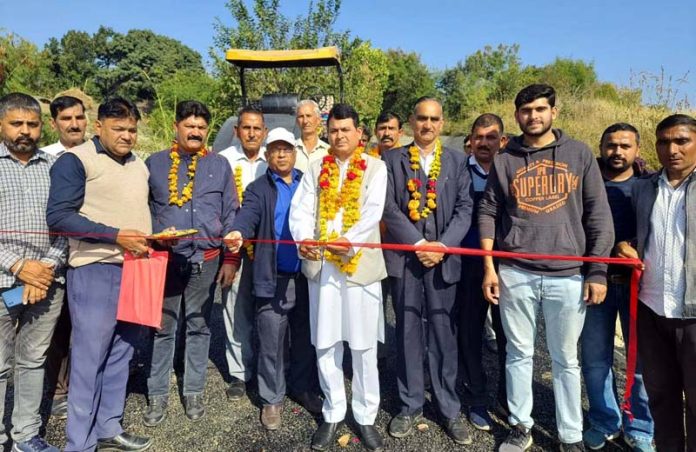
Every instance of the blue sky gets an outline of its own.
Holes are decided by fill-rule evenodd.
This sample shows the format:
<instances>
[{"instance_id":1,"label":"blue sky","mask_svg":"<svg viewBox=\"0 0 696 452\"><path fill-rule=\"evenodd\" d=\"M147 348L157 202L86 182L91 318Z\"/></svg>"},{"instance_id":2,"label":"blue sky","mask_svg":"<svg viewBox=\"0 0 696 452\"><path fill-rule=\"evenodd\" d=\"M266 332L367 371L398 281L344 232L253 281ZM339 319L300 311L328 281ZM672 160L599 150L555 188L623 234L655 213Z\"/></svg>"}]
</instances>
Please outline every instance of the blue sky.
<instances>
[{"instance_id":1,"label":"blue sky","mask_svg":"<svg viewBox=\"0 0 696 452\"><path fill-rule=\"evenodd\" d=\"M636 85L640 73L659 75L663 69L666 76L672 78L670 86L678 91L678 97L687 96L692 108L696 105L696 11L691 1L617 0L586 0L468 1L462 0L422 1L343 0L341 14L336 29L345 29L383 49L396 48L418 52L425 63L433 69L442 69L453 66L468 55L488 44L520 44L520 56L525 64L544 65L558 56L580 59L593 62L600 78L623 86ZM102 24L121 32L134 28L147 28L179 40L207 56L214 32L212 25L217 17L230 26L233 21L224 0L121 0L115 1L57 0L0 0L0 26L42 46L51 37L59 37L72 28L93 33ZM307 11L308 0L281 0L281 10L292 17ZM688 84L676 81L687 74Z\"/></svg>"}]
</instances>

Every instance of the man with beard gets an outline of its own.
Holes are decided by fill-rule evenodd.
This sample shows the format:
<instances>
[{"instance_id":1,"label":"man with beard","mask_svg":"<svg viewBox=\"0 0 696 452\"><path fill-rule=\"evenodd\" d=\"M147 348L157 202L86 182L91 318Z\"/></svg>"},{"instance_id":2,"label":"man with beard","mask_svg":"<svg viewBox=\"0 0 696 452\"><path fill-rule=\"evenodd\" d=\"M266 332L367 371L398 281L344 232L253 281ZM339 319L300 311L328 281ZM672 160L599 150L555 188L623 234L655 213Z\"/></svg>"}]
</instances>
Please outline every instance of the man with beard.
<instances>
[{"instance_id":1,"label":"man with beard","mask_svg":"<svg viewBox=\"0 0 696 452\"><path fill-rule=\"evenodd\" d=\"M375 124L375 133L377 140L377 146L371 150L371 154L374 155L380 156L386 151L400 146L400 139L403 133L402 122L398 115L389 111L380 113Z\"/></svg>"},{"instance_id":2,"label":"man with beard","mask_svg":"<svg viewBox=\"0 0 696 452\"><path fill-rule=\"evenodd\" d=\"M5 398L9 375L13 369L14 381L14 405L11 420L13 445L12 450L18 452L40 451L57 452L57 448L47 443L39 434L42 422L39 410L43 392L45 358L63 302L64 290L63 268L67 249L67 241L64 237L50 236L45 215L50 183L49 171L56 158L37 149L41 131L41 107L33 97L20 93L12 93L0 98L0 178L3 186L0 192L0 229L7 231L31 231L39 234L0 233L0 333L0 419L4 419ZM0 446L4 446L8 439L4 422L0 422Z\"/></svg>"},{"instance_id":3,"label":"man with beard","mask_svg":"<svg viewBox=\"0 0 696 452\"><path fill-rule=\"evenodd\" d=\"M69 358L71 326L67 300L64 301L62 309L46 360L46 377L50 391L54 391L51 409L51 416L64 420L67 416L67 401L69 378ZM59 135L59 139L56 143L42 148L43 151L56 156L63 154L66 150L84 143L87 121L84 104L80 99L70 96L61 96L54 99L50 104L51 126Z\"/></svg>"},{"instance_id":4,"label":"man with beard","mask_svg":"<svg viewBox=\"0 0 696 452\"><path fill-rule=\"evenodd\" d=\"M622 431L627 444L637 451L653 451L652 441L654 428L640 366L637 367L631 399L631 410L633 418L622 412L617 401L616 384L613 371L614 343L617 314L620 319L625 344L628 344L628 336L635 333L629 330L629 304L631 269L625 266L610 266L607 275L608 284L606 302L588 307L581 337L582 370L589 404L588 417L590 427L583 435L586 446L593 450L601 449L607 441L618 437ZM616 243L632 239L637 231L631 204L631 191L636 181L645 171L639 159L640 149L640 138L638 130L630 124L618 123L610 126L603 132L600 142L600 155L599 162L613 218Z\"/></svg>"},{"instance_id":5,"label":"man with beard","mask_svg":"<svg viewBox=\"0 0 696 452\"><path fill-rule=\"evenodd\" d=\"M528 253L607 257L613 245L613 230L610 211L599 168L589 148L551 127L557 115L554 89L549 85L535 84L522 89L515 98L515 117L523 134L512 139L495 159L479 209L479 227L482 250L493 250L494 239L502 251ZM506 347L507 393L511 431L499 450L503 452L515 452L527 450L532 444L531 429L533 425L531 414L533 402L532 380L537 311L542 309L546 326L546 339L551 357L558 432L562 451L583 450L580 368L577 356L577 346L584 323L586 305L603 303L606 293L606 265L593 263L584 266L579 261L507 259L500 262L498 274L491 256L484 259L483 291L488 302L500 305L501 319L508 342Z\"/></svg>"},{"instance_id":6,"label":"man with beard","mask_svg":"<svg viewBox=\"0 0 696 452\"><path fill-rule=\"evenodd\" d=\"M617 248L619 257L641 258L645 266L639 293L637 333L639 355L643 365L643 376L655 427L654 432L655 446L658 451L696 451L696 273L693 268L696 261L696 205L693 201L696 195L696 119L690 115L674 114L663 119L656 127L656 152L662 168L658 173L635 180L631 200L636 223L635 240L620 242Z\"/></svg>"},{"instance_id":7,"label":"man with beard","mask_svg":"<svg viewBox=\"0 0 696 452\"><path fill-rule=\"evenodd\" d=\"M488 399L486 395L486 375L483 367L482 354L484 331L489 304L483 296L481 289L483 277L482 258L473 256L462 256L462 274L457 291L460 307L460 323L459 340L464 386L464 403L469 406L469 419L473 426L480 430L489 431L492 425L492 420L487 412ZM472 153L467 157L467 168L472 180L474 199L474 220L461 245L466 248L479 248L479 233L476 218L477 207L482 197L494 157L507 143L507 137L504 133L503 123L500 117L491 113L485 113L474 120L470 137ZM500 314L497 306L491 306L493 325L498 346L499 377L498 386L498 403L504 410L507 405L505 391L505 338L500 320Z\"/></svg>"},{"instance_id":8,"label":"man with beard","mask_svg":"<svg viewBox=\"0 0 696 452\"><path fill-rule=\"evenodd\" d=\"M425 400L424 356L427 352L433 394L447 434L458 444L468 444L472 441L460 414L460 400L455 388L458 368L458 306L456 302L456 284L461 278L461 258L430 249L414 252L384 250L396 316L397 361L398 389L401 402L400 412L390 421L389 434L398 438L408 436L422 417ZM414 136L413 144L385 153L382 157L387 166L389 181L383 220L386 226L385 243L429 246L433 248L459 246L470 227L473 202L470 192L471 182L463 153L442 146L439 138L444 122L442 104L436 98L424 97L416 101L410 121ZM424 317L427 321L427 329L422 328Z\"/></svg>"},{"instance_id":9,"label":"man with beard","mask_svg":"<svg viewBox=\"0 0 696 452\"><path fill-rule=\"evenodd\" d=\"M328 152L329 145L323 141L319 139L319 130L321 123L321 113L317 103L309 99L298 101L296 112L296 125L300 130L301 138L296 141L295 146L297 153L295 167L301 171L306 172L311 162L322 159Z\"/></svg>"},{"instance_id":10,"label":"man with beard","mask_svg":"<svg viewBox=\"0 0 696 452\"><path fill-rule=\"evenodd\" d=\"M66 151L51 169L51 185L46 215L47 223L52 230L69 235L67 283L72 329L70 384L65 451L82 451L96 448L114 451L143 451L153 445L150 439L125 432L121 424L124 410L130 362L135 344L142 330L135 324L117 321L117 315L124 251L140 256L148 252L147 236L151 233L151 219L148 201L148 171L145 163L132 152L137 140L137 129L140 113L133 103L119 96L105 100L99 107L94 137L81 145Z\"/></svg>"},{"instance_id":11,"label":"man with beard","mask_svg":"<svg viewBox=\"0 0 696 452\"><path fill-rule=\"evenodd\" d=\"M83 102L78 98L70 96L61 96L54 99L50 104L51 122L51 126L59 135L59 140L55 143L42 148L43 151L56 156L60 156L66 150L84 143L87 123L87 119Z\"/></svg>"},{"instance_id":12,"label":"man with beard","mask_svg":"<svg viewBox=\"0 0 696 452\"><path fill-rule=\"evenodd\" d=\"M231 266L233 283L229 288L223 289L222 296L224 307L223 316L226 334L225 339L227 364L231 380L225 392L229 400L240 400L246 393L246 385L254 375L255 361L253 342L253 337L255 318L255 303L252 292L253 276L252 272L253 246L245 246L240 253L233 256L227 253L225 257L225 264ZM239 112L235 131L240 142L241 152L232 146L219 154L226 158L231 168L238 201L242 205L245 189L250 183L266 172L267 165L262 148L267 132L262 111L252 106L245 106Z\"/></svg>"},{"instance_id":13,"label":"man with beard","mask_svg":"<svg viewBox=\"0 0 696 452\"><path fill-rule=\"evenodd\" d=\"M143 416L144 425L151 427L160 424L166 417L169 394L169 385L179 324L184 323L181 329L185 337L184 368L182 391L186 416L193 421L201 419L205 413L203 397L205 386L210 337L210 316L217 282L226 287L232 283L235 271L230 264L224 264L218 273L222 243L219 239L230 232L238 204L234 188L231 170L224 157L208 152L206 145L210 112L205 105L197 101L182 101L177 104L175 120L176 141L171 148L151 155L146 162L149 171L150 205L154 232L193 229L199 230L192 240L183 239L173 243L165 243L170 250L165 288L161 328L154 331L153 349L148 384L149 407Z\"/></svg>"}]
</instances>

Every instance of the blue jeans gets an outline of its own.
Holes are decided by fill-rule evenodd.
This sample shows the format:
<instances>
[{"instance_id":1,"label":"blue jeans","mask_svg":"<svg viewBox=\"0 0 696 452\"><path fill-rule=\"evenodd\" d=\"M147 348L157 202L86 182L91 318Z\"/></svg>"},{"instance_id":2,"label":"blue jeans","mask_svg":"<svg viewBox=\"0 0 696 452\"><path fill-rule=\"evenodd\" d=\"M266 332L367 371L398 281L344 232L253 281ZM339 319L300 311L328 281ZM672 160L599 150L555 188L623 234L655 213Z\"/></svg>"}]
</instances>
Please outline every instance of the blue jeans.
<instances>
[{"instance_id":1,"label":"blue jeans","mask_svg":"<svg viewBox=\"0 0 696 452\"><path fill-rule=\"evenodd\" d=\"M582 369L589 403L588 419L592 427L608 435L620 431L623 425L624 432L634 438L648 441L652 440L654 428L652 417L649 410L647 393L643 381L640 365L637 366L631 398L631 410L634 416L632 423L626 414L622 415L617 399L616 385L612 368L614 355L614 338L617 313L620 319L626 347L628 346L629 322L629 306L630 284L610 284L608 286L607 298L604 303L588 307L581 342Z\"/></svg>"},{"instance_id":2,"label":"blue jeans","mask_svg":"<svg viewBox=\"0 0 696 452\"><path fill-rule=\"evenodd\" d=\"M531 414L533 403L533 393L532 388L534 347L537 328L536 320L539 309L543 312L546 328L546 341L552 360L552 370L558 434L562 443L573 443L582 441L583 420L581 401L581 383L577 347L584 323L586 307L583 298L583 276L542 276L501 264L499 271L501 317L507 341L506 354L507 394L510 413L509 424L531 428L534 424Z\"/></svg>"},{"instance_id":3,"label":"blue jeans","mask_svg":"<svg viewBox=\"0 0 696 452\"><path fill-rule=\"evenodd\" d=\"M171 255L168 265L163 305L163 311L161 328L154 330L153 349L149 376L147 383L149 396L165 396L169 394L170 373L173 367L178 326L182 321L185 338L183 386L182 391L184 396L203 394L205 386L210 340L210 319L216 285L215 279L219 264L219 259L212 259L196 265L180 255Z\"/></svg>"}]
</instances>

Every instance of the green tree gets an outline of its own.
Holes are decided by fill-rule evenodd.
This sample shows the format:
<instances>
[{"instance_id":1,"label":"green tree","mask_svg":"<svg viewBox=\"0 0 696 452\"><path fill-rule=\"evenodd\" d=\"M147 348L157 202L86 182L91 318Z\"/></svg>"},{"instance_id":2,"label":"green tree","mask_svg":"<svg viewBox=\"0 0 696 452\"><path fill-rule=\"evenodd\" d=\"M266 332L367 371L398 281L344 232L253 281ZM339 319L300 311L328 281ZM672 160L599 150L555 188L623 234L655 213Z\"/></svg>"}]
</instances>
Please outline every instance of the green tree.
<instances>
[{"instance_id":1,"label":"green tree","mask_svg":"<svg viewBox=\"0 0 696 452\"><path fill-rule=\"evenodd\" d=\"M395 112L404 120L409 116L414 103L419 97L437 95L434 76L422 62L419 55L414 52L406 52L400 49L391 49L387 51L389 77L381 109Z\"/></svg>"},{"instance_id":2,"label":"green tree","mask_svg":"<svg viewBox=\"0 0 696 452\"><path fill-rule=\"evenodd\" d=\"M547 83L555 88L558 92L566 94L581 95L589 94L592 90L598 86L598 81L596 72L593 63L588 63L581 60L573 60L565 58L556 58L554 62L539 69L538 77L540 82Z\"/></svg>"},{"instance_id":3,"label":"green tree","mask_svg":"<svg viewBox=\"0 0 696 452\"><path fill-rule=\"evenodd\" d=\"M383 101L383 93L387 85L389 73L387 56L381 50L371 47L370 42L363 42L351 50L350 55L346 58L343 66L345 74L345 81L346 87L345 100L353 106L359 112L363 121L371 125L381 110Z\"/></svg>"},{"instance_id":4,"label":"green tree","mask_svg":"<svg viewBox=\"0 0 696 452\"><path fill-rule=\"evenodd\" d=\"M37 96L50 96L54 82L53 78L50 72L48 61L45 54L32 43L11 32L4 33L0 28L0 95L16 91L23 92Z\"/></svg>"},{"instance_id":5,"label":"green tree","mask_svg":"<svg viewBox=\"0 0 696 452\"><path fill-rule=\"evenodd\" d=\"M94 77L99 70L96 59L97 55L93 39L88 33L82 31L70 30L61 39L51 38L45 46L44 51L50 62L50 69L56 80L55 90L59 90L77 87L86 92L94 93Z\"/></svg>"}]
</instances>

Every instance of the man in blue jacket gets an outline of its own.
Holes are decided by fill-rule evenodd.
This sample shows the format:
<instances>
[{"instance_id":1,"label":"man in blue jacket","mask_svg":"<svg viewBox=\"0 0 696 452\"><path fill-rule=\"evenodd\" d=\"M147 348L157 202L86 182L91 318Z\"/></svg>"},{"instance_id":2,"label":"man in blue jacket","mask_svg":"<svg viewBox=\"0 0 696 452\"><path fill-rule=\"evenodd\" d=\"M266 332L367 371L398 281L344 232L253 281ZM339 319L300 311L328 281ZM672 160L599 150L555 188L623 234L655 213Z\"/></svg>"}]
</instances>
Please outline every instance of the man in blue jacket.
<instances>
[{"instance_id":1,"label":"man in blue jacket","mask_svg":"<svg viewBox=\"0 0 696 452\"><path fill-rule=\"evenodd\" d=\"M293 394L303 394L302 400L313 400L314 404L304 404L309 411L321 412L321 402L316 394L317 381L316 358L314 348L310 342L307 280L300 270L300 260L294 243L254 243L253 282L256 303L259 344L257 368L258 372L258 391L262 402L261 423L267 430L277 430L281 424L281 413L286 390L286 375L285 348L290 337L290 362L288 381ZM243 239L274 240L292 240L288 219L291 200L304 173L294 168L296 156L293 134L283 128L275 128L269 132L266 145L266 155L269 167L265 175L258 178L246 188L242 208L235 219L230 239L234 240L230 250L237 252Z\"/></svg>"},{"instance_id":2,"label":"man in blue jacket","mask_svg":"<svg viewBox=\"0 0 696 452\"><path fill-rule=\"evenodd\" d=\"M210 337L209 324L216 283L220 282L223 286L231 284L233 277L231 268L224 264L218 275L222 242L219 238L230 232L238 203L232 179L232 172L224 157L208 152L205 146L211 114L207 107L198 101L181 101L176 108L176 141L172 147L152 155L145 161L149 171L149 201L154 231L195 229L199 231L194 240L181 239L171 245L166 279L161 329L155 330L148 386L149 406L143 417L143 423L150 427L160 424L166 416L170 377L175 349L178 322L185 321L185 370L183 380L183 393L186 417L195 422L206 414L203 401Z\"/></svg>"}]
</instances>

